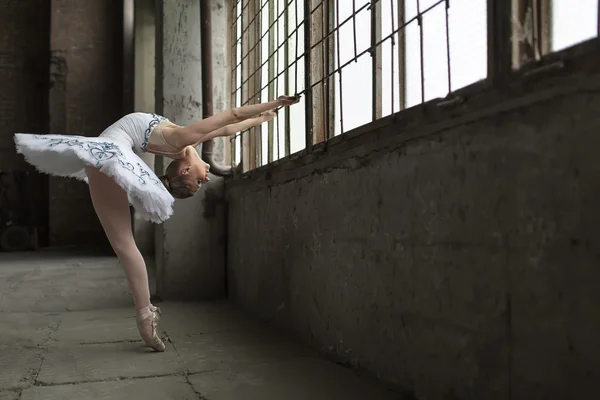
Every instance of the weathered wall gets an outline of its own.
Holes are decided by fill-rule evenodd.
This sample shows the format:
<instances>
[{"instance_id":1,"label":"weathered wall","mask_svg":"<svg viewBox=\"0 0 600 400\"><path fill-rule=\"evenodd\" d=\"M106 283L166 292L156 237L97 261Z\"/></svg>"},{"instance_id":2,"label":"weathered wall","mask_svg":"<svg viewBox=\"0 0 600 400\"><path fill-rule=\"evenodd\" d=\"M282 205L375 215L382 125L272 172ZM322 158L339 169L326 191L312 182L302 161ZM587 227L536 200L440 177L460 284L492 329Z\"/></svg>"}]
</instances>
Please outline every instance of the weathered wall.
<instances>
[{"instance_id":1,"label":"weathered wall","mask_svg":"<svg viewBox=\"0 0 600 400\"><path fill-rule=\"evenodd\" d=\"M225 280L224 205L206 205L213 198L219 198L223 191L223 179L211 176L211 182L203 186L192 199L176 200L173 216L166 222L156 227L156 238L157 294L164 299L181 299L185 300L212 299L224 297ZM157 7L156 66L156 112L165 116L177 124L185 125L202 118L202 80L200 34L200 0L160 0ZM156 170L164 169L171 160L157 157ZM217 76L216 86L220 86L224 80L224 73L222 69ZM222 6L222 2L212 2L214 8L217 4ZM214 23L226 23L218 20Z\"/></svg>"},{"instance_id":2,"label":"weathered wall","mask_svg":"<svg viewBox=\"0 0 600 400\"><path fill-rule=\"evenodd\" d=\"M123 109L122 19L122 2L115 0L103 1L53 0L51 21L52 85L50 92L50 121L51 131L88 136L97 136L108 126L122 116ZM72 179L51 177L50 182L50 244L55 245L80 245L88 243L106 243L103 232L92 207L87 185Z\"/></svg>"},{"instance_id":3,"label":"weathered wall","mask_svg":"<svg viewBox=\"0 0 600 400\"><path fill-rule=\"evenodd\" d=\"M155 41L156 31L156 7L155 0L137 0L135 4L135 48L134 52L135 58L134 66L135 74L134 95L135 111L146 112L150 113L155 112L155 63L156 45ZM155 228L154 224L141 218L138 213L134 213L134 221L133 226L136 243L142 254L149 256L154 255L155 239ZM152 153L144 153L139 156L153 169L156 159Z\"/></svg>"},{"instance_id":4,"label":"weathered wall","mask_svg":"<svg viewBox=\"0 0 600 400\"><path fill-rule=\"evenodd\" d=\"M457 109L441 113L434 105L410 110L396 121L388 120L368 132L337 139L319 152L257 171L245 179L226 183L229 215L228 267L230 296L252 312L281 324L341 361L365 369L399 385L409 393L429 399L591 399L597 393L600 323L597 316L600 251L599 223L600 169L597 152L600 142L600 75L580 72L570 78L556 78L509 88L514 94L483 93Z\"/></svg>"},{"instance_id":5,"label":"weathered wall","mask_svg":"<svg viewBox=\"0 0 600 400\"><path fill-rule=\"evenodd\" d=\"M0 27L0 96L0 170L17 167L22 168L26 165L22 156L16 154L13 136L15 132L37 131L42 132L48 129L47 102L43 97L47 92L47 78L49 70L49 62L48 58L49 44L48 22L50 17L50 9L38 0L26 0L17 2L13 1L0 3L0 13L6 17ZM42 29L31 30L30 26L38 26Z\"/></svg>"}]
</instances>

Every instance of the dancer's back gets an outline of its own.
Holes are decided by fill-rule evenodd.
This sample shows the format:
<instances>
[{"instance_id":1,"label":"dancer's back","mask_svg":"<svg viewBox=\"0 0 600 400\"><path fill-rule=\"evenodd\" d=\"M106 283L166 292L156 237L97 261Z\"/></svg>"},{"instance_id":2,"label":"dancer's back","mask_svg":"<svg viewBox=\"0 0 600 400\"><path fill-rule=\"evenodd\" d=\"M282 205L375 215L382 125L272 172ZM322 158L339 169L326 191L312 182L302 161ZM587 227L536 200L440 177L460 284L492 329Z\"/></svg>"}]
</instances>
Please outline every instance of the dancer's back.
<instances>
[{"instance_id":1,"label":"dancer's back","mask_svg":"<svg viewBox=\"0 0 600 400\"><path fill-rule=\"evenodd\" d=\"M122 142L124 141L129 144L135 153L140 154L146 151L149 137L155 127L161 122L166 120L166 118L153 113L135 112L126 115L121 118L105 129L99 136L100 137Z\"/></svg>"}]
</instances>

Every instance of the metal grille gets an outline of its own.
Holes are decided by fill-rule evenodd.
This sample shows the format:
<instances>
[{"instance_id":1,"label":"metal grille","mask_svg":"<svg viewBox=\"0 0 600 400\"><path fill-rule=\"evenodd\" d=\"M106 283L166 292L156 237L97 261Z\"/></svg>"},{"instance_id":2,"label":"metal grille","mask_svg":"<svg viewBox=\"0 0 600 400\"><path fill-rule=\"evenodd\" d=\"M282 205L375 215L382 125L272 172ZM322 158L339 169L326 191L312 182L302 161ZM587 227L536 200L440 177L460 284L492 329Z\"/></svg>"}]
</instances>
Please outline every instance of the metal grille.
<instances>
[{"instance_id":1,"label":"metal grille","mask_svg":"<svg viewBox=\"0 0 600 400\"><path fill-rule=\"evenodd\" d=\"M488 0L236 0L232 6L232 107L272 100L283 94L302 94L301 103L280 110L275 120L231 138L232 161L242 164L245 171L258 167L375 120L436 98L442 98L460 88L486 78L488 73ZM548 2L552 0L512 0L513 10L517 10L520 4ZM559 13L552 17L554 28L569 17ZM597 0L580 0L594 4L595 25L597 30ZM553 0L556 4L553 11L559 10L567 0ZM550 39L555 50L561 41L554 36ZM564 39L563 43L571 44L572 39ZM596 35L590 32L583 35Z\"/></svg>"},{"instance_id":2,"label":"metal grille","mask_svg":"<svg viewBox=\"0 0 600 400\"><path fill-rule=\"evenodd\" d=\"M305 67L304 56L304 15L303 2L294 0L239 0L233 4L232 43L232 105L235 107L269 101L283 94L304 94ZM305 124L304 95L302 101L293 107L279 110L277 119L258 127L250 129L250 135L237 135L233 138L232 151L232 158L237 164L244 158L246 167L251 168L262 165L304 148Z\"/></svg>"}]
</instances>

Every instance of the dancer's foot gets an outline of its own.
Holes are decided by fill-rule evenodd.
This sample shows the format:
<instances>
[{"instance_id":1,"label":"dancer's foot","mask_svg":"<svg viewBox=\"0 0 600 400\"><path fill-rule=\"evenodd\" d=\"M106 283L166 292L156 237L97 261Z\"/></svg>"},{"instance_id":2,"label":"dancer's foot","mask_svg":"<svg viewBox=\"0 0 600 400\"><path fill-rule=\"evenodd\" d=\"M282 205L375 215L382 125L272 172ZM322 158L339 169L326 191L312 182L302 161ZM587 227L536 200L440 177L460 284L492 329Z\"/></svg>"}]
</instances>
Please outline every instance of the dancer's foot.
<instances>
[{"instance_id":1,"label":"dancer's foot","mask_svg":"<svg viewBox=\"0 0 600 400\"><path fill-rule=\"evenodd\" d=\"M158 334L158 324L160 317L160 308L151 305L143 309L139 310L136 319L138 328L140 335L147 346L158 352L161 352L165 350L165 346Z\"/></svg>"}]
</instances>

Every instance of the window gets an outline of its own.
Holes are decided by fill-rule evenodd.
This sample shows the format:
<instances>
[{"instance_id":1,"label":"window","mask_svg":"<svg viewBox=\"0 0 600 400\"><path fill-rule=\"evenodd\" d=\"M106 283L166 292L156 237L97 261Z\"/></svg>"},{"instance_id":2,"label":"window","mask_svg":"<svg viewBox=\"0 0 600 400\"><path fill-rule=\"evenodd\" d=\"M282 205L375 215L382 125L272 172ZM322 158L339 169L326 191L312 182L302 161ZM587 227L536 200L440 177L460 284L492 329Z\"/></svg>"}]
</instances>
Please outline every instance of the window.
<instances>
[{"instance_id":1,"label":"window","mask_svg":"<svg viewBox=\"0 0 600 400\"><path fill-rule=\"evenodd\" d=\"M513 0L512 6L513 24L513 68L519 68L524 64L533 60L538 61L543 55L570 47L584 41L597 37L598 33L598 0Z\"/></svg>"},{"instance_id":2,"label":"window","mask_svg":"<svg viewBox=\"0 0 600 400\"><path fill-rule=\"evenodd\" d=\"M304 6L302 1L290 0L239 0L234 2L232 32L232 106L237 107L244 105L270 101L281 95L303 94L305 78L304 43ZM244 169L255 168L303 149L305 145L305 96L293 107L280 109L276 118L272 121L251 129L248 134L238 135L234 139L232 159L237 164L244 160Z\"/></svg>"},{"instance_id":3,"label":"window","mask_svg":"<svg viewBox=\"0 0 600 400\"><path fill-rule=\"evenodd\" d=\"M235 0L232 7L232 68L231 72L232 102L233 107L271 100L283 94L302 94L301 103L281 110L273 121L239 134L232 141L232 159L247 171L289 155L328 139L386 116L437 98L443 98L464 87L488 77L488 6L493 0ZM552 51L558 51L598 35L598 0L512 0L500 4L512 13L512 29L513 67L517 68Z\"/></svg>"},{"instance_id":4,"label":"window","mask_svg":"<svg viewBox=\"0 0 600 400\"><path fill-rule=\"evenodd\" d=\"M558 51L576 44L583 41L596 37L598 33L598 0L552 0L551 13L551 28L550 32L551 38L551 51Z\"/></svg>"}]
</instances>

